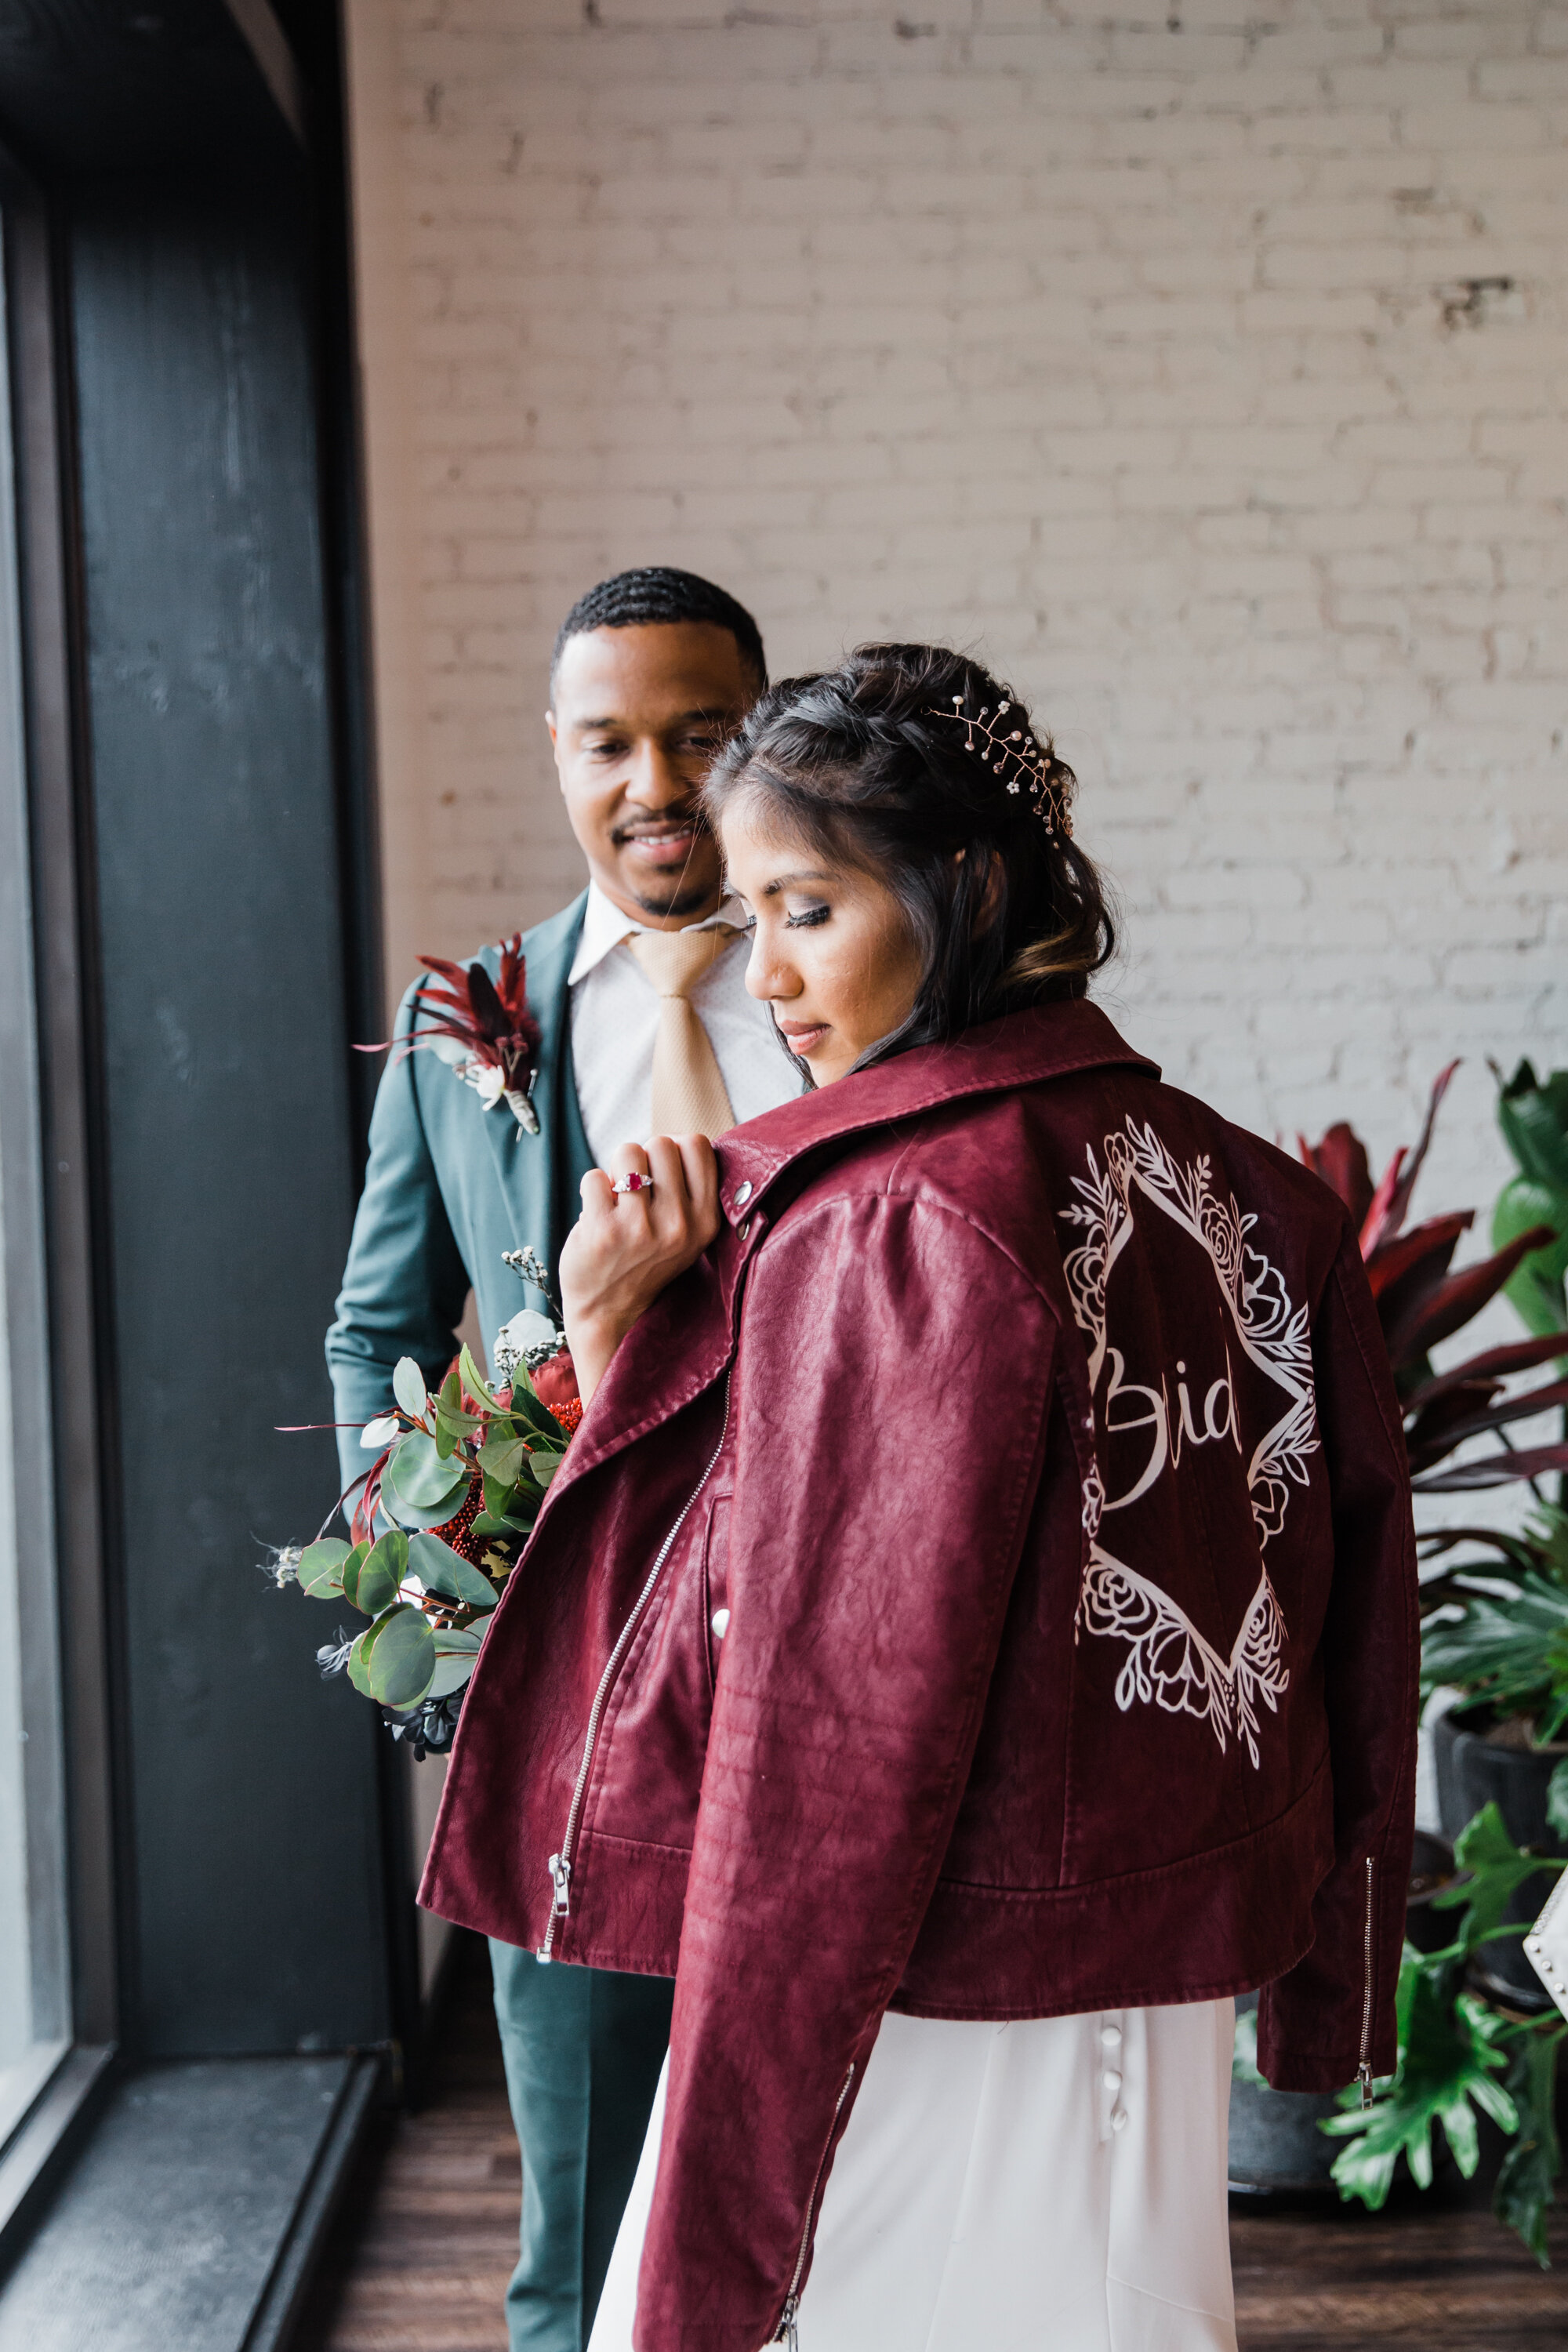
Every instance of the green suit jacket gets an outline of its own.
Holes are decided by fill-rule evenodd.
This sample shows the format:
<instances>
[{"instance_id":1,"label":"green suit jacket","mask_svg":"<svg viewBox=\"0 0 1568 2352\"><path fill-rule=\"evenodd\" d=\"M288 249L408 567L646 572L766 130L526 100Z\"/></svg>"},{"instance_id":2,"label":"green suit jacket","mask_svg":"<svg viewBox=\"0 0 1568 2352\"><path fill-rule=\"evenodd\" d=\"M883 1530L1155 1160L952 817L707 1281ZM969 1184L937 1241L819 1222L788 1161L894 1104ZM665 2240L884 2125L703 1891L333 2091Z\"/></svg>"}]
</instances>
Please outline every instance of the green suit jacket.
<instances>
[{"instance_id":1,"label":"green suit jacket","mask_svg":"<svg viewBox=\"0 0 1568 2352\"><path fill-rule=\"evenodd\" d=\"M502 1261L502 1252L531 1244L554 1275L559 1248L578 1212L581 1177L592 1164L572 1071L567 980L584 921L585 894L523 936L527 995L543 1035L533 1099L542 1131L524 1135L504 1103L488 1112L472 1088L433 1052L423 1050L391 1060L381 1080L371 1125L368 1165L336 1313L325 1344L339 1423L360 1424L389 1407L393 1368L401 1356L413 1356L429 1380L443 1373L455 1349L454 1330L472 1286L487 1349L498 1328L522 1307L545 1304ZM370 1465L354 1427L337 1433L345 1486ZM406 1037L426 978L412 984L400 1007L394 1036ZM495 974L500 953L487 947L479 957Z\"/></svg>"}]
</instances>

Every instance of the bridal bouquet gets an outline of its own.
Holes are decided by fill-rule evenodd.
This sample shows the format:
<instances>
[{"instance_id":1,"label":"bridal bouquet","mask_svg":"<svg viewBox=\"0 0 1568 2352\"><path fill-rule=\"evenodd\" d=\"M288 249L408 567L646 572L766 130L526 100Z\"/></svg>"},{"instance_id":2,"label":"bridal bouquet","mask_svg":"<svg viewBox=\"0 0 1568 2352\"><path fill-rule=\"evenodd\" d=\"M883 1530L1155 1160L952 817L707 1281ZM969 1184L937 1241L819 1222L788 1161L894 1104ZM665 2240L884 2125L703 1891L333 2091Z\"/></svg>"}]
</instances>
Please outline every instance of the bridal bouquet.
<instances>
[{"instance_id":1,"label":"bridal bouquet","mask_svg":"<svg viewBox=\"0 0 1568 2352\"><path fill-rule=\"evenodd\" d=\"M563 1334L551 1318L530 1308L502 1328L493 1348L496 1384L488 1383L465 1344L433 1396L413 1358L400 1359L393 1376L395 1410L365 1424L362 1442L376 1457L334 1507L348 1518L348 1538L325 1536L276 1553L271 1571L278 1585L294 1583L311 1599L342 1602L370 1621L356 1633L343 1629L316 1654L324 1674L345 1672L354 1687L381 1705L395 1736L411 1740L417 1757L449 1748L486 1623L532 1528L541 1503L583 1413ZM507 1263L550 1297L545 1272L531 1250L507 1254Z\"/></svg>"}]
</instances>

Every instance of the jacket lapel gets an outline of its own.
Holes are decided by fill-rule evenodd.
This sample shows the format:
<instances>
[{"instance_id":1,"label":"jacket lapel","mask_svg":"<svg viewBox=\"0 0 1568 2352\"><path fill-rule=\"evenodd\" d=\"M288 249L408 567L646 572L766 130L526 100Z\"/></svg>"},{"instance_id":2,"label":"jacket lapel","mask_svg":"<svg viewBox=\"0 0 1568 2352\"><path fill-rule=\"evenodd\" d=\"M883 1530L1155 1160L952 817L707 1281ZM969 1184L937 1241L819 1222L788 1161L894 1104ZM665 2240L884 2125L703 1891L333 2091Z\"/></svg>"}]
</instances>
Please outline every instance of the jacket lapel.
<instances>
[{"instance_id":1,"label":"jacket lapel","mask_svg":"<svg viewBox=\"0 0 1568 2352\"><path fill-rule=\"evenodd\" d=\"M553 1270L558 1249L573 1219L582 1174L591 1163L571 1067L568 976L582 929L586 901L586 891L559 914L536 927L524 936L525 983L529 1006L542 1031L539 1067L532 1100L540 1123L539 1135L527 1135L502 1108L486 1115L480 1121L492 1154L515 1247L531 1245ZM480 957L492 972L500 969L498 950L487 947Z\"/></svg>"}]
</instances>

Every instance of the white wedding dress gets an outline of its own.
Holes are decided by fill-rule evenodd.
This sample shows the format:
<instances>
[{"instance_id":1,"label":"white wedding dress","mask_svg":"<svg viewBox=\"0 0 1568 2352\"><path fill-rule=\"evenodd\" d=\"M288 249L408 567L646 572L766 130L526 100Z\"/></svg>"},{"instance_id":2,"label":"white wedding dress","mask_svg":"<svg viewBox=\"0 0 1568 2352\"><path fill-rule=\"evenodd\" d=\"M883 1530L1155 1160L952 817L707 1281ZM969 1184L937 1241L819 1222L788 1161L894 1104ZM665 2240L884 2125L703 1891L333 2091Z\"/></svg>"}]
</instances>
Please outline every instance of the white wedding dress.
<instances>
[{"instance_id":1,"label":"white wedding dress","mask_svg":"<svg viewBox=\"0 0 1568 2352\"><path fill-rule=\"evenodd\" d=\"M885 2018L823 2195L816 2249L798 2313L799 2352L1237 2352L1227 2231L1226 2140L1235 2007L1230 2000L1000 2024ZM664 2105L663 2078L593 2331L589 2352L632 2352L637 2267L653 2191Z\"/></svg>"}]
</instances>

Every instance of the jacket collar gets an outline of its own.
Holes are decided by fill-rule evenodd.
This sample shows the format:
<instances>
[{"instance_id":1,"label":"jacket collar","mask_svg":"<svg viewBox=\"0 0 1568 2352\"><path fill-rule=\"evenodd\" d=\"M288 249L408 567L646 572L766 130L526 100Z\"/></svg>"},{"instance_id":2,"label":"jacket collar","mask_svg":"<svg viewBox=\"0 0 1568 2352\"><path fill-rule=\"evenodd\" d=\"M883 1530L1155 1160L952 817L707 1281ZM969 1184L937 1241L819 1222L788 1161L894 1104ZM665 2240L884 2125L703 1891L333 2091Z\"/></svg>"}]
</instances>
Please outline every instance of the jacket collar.
<instances>
[{"instance_id":1,"label":"jacket collar","mask_svg":"<svg viewBox=\"0 0 1568 2352\"><path fill-rule=\"evenodd\" d=\"M795 1161L822 1146L879 1125L905 1119L958 1099L1021 1087L1097 1066L1132 1066L1160 1076L1159 1066L1127 1045L1104 1013L1085 999L1027 1009L972 1028L946 1044L918 1048L783 1105L719 1139L721 1206L732 1223L756 1211L777 1179Z\"/></svg>"}]
</instances>

